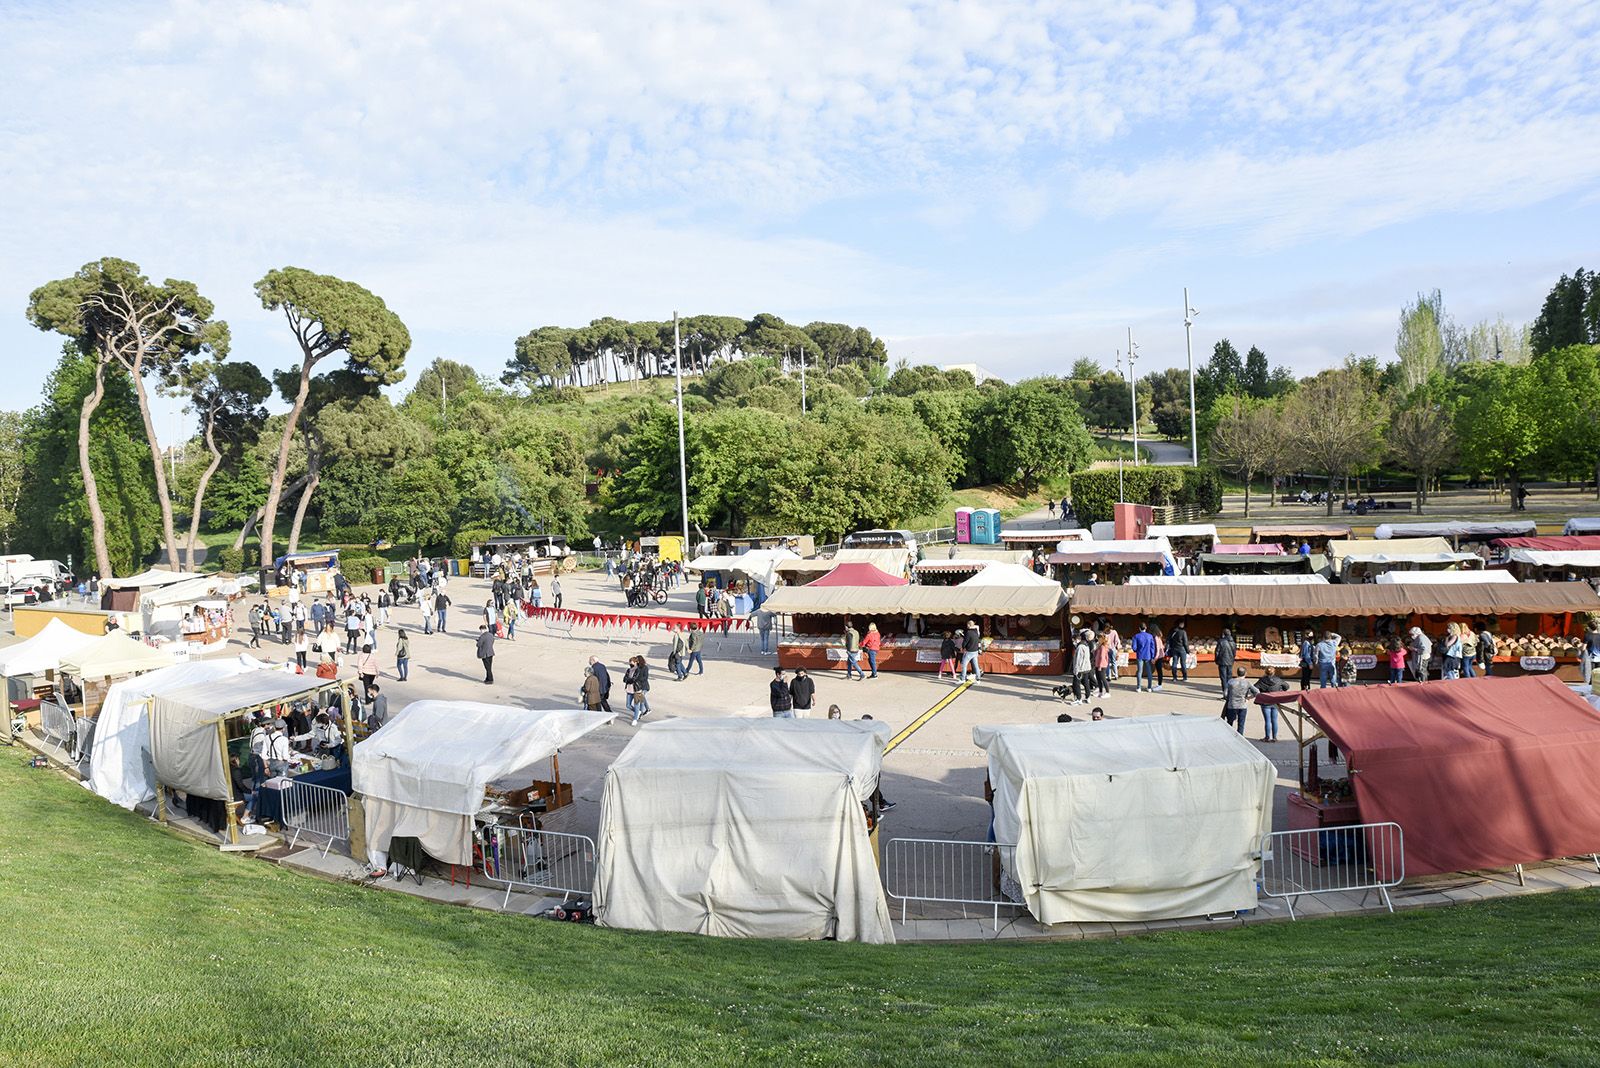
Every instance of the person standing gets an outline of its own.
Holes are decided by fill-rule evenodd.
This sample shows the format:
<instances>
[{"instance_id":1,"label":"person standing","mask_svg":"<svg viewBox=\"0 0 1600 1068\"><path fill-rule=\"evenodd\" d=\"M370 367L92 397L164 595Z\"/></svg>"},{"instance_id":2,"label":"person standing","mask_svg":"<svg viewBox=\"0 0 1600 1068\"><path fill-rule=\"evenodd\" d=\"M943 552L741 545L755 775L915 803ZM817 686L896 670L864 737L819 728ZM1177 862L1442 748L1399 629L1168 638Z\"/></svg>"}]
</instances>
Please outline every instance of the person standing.
<instances>
[{"instance_id":1,"label":"person standing","mask_svg":"<svg viewBox=\"0 0 1600 1068\"><path fill-rule=\"evenodd\" d=\"M1229 684L1233 676L1233 670L1237 648L1231 629L1225 627L1218 639L1214 656L1224 696L1227 696Z\"/></svg>"},{"instance_id":2,"label":"person standing","mask_svg":"<svg viewBox=\"0 0 1600 1068\"><path fill-rule=\"evenodd\" d=\"M436 615L436 631L442 635L446 630L447 610L452 602L441 587L437 592L434 599L434 604Z\"/></svg>"},{"instance_id":3,"label":"person standing","mask_svg":"<svg viewBox=\"0 0 1600 1068\"><path fill-rule=\"evenodd\" d=\"M563 598L562 588L558 575L552 575L550 582L550 590L552 598L552 604L554 608L559 610L562 606Z\"/></svg>"},{"instance_id":4,"label":"person standing","mask_svg":"<svg viewBox=\"0 0 1600 1068\"><path fill-rule=\"evenodd\" d=\"M1111 653L1108 667L1110 680L1115 681L1119 676L1119 664L1122 654L1122 638L1116 627L1108 622L1103 622L1102 633L1108 637Z\"/></svg>"},{"instance_id":5,"label":"person standing","mask_svg":"<svg viewBox=\"0 0 1600 1068\"><path fill-rule=\"evenodd\" d=\"M418 603L421 614L424 634L430 635L433 633L434 603L435 595L431 585L423 585L418 592Z\"/></svg>"},{"instance_id":6,"label":"person standing","mask_svg":"<svg viewBox=\"0 0 1600 1068\"><path fill-rule=\"evenodd\" d=\"M1092 661L1099 698L1108 696L1110 684L1110 666L1113 656L1108 634L1101 633L1095 640L1092 656Z\"/></svg>"},{"instance_id":7,"label":"person standing","mask_svg":"<svg viewBox=\"0 0 1600 1068\"><path fill-rule=\"evenodd\" d=\"M1591 685L1595 667L1600 665L1600 615L1590 615L1584 635L1583 645L1580 651L1582 662L1582 676L1585 683Z\"/></svg>"},{"instance_id":8,"label":"person standing","mask_svg":"<svg viewBox=\"0 0 1600 1068\"><path fill-rule=\"evenodd\" d=\"M1410 632L1408 665L1417 681L1423 682L1427 680L1432 651L1432 642L1419 627L1413 627Z\"/></svg>"},{"instance_id":9,"label":"person standing","mask_svg":"<svg viewBox=\"0 0 1600 1068\"><path fill-rule=\"evenodd\" d=\"M310 639L305 629L301 628L295 634L293 648L299 670L303 673L307 665L307 659L311 644Z\"/></svg>"},{"instance_id":10,"label":"person standing","mask_svg":"<svg viewBox=\"0 0 1600 1068\"><path fill-rule=\"evenodd\" d=\"M772 651L770 647L770 641L774 618L774 614L764 608L758 608L754 614L760 641L760 650L762 654L768 654Z\"/></svg>"},{"instance_id":11,"label":"person standing","mask_svg":"<svg viewBox=\"0 0 1600 1068\"><path fill-rule=\"evenodd\" d=\"M1136 631L1129 642L1135 659L1136 672L1135 689L1138 693L1142 688L1148 692L1153 691L1153 669L1156 650L1156 643L1145 622L1140 622Z\"/></svg>"},{"instance_id":12,"label":"person standing","mask_svg":"<svg viewBox=\"0 0 1600 1068\"><path fill-rule=\"evenodd\" d=\"M687 677L688 647L687 633L682 628L674 630L669 657L669 669L680 682Z\"/></svg>"},{"instance_id":13,"label":"person standing","mask_svg":"<svg viewBox=\"0 0 1600 1068\"><path fill-rule=\"evenodd\" d=\"M1300 687L1302 691L1310 689L1316 662L1315 642L1311 631L1302 631L1299 636L1298 652L1300 669Z\"/></svg>"},{"instance_id":14,"label":"person standing","mask_svg":"<svg viewBox=\"0 0 1600 1068\"><path fill-rule=\"evenodd\" d=\"M1490 629L1488 621L1484 621L1480 625L1477 637L1477 648L1480 668L1483 676L1488 677L1493 676L1493 664L1497 649L1497 643Z\"/></svg>"},{"instance_id":15,"label":"person standing","mask_svg":"<svg viewBox=\"0 0 1600 1068\"><path fill-rule=\"evenodd\" d=\"M1084 629L1079 633L1072 652L1072 667L1073 705L1087 703L1091 698L1090 690L1093 684L1093 656L1094 636L1090 630Z\"/></svg>"},{"instance_id":16,"label":"person standing","mask_svg":"<svg viewBox=\"0 0 1600 1068\"><path fill-rule=\"evenodd\" d=\"M696 595L696 602L697 612L700 618L706 618L708 614L708 606L710 602L709 592L707 584L703 583L697 588Z\"/></svg>"},{"instance_id":17,"label":"person standing","mask_svg":"<svg viewBox=\"0 0 1600 1068\"><path fill-rule=\"evenodd\" d=\"M773 679L769 686L771 712L774 718L793 718L793 706L791 689L789 684L785 679L782 667L775 667Z\"/></svg>"},{"instance_id":18,"label":"person standing","mask_svg":"<svg viewBox=\"0 0 1600 1068\"><path fill-rule=\"evenodd\" d=\"M1388 642L1386 653L1388 671L1387 682L1391 684L1402 682L1405 674L1406 652L1398 637L1391 637Z\"/></svg>"},{"instance_id":19,"label":"person standing","mask_svg":"<svg viewBox=\"0 0 1600 1068\"><path fill-rule=\"evenodd\" d=\"M1230 725L1235 726L1239 734L1244 735L1248 703L1260 690L1247 678L1245 666L1236 667L1229 681L1225 695L1223 717Z\"/></svg>"},{"instance_id":20,"label":"person standing","mask_svg":"<svg viewBox=\"0 0 1600 1068\"><path fill-rule=\"evenodd\" d=\"M390 618L390 609L393 603L393 599L388 587L380 588L377 599L377 622L379 626L387 626Z\"/></svg>"},{"instance_id":21,"label":"person standing","mask_svg":"<svg viewBox=\"0 0 1600 1068\"><path fill-rule=\"evenodd\" d=\"M956 682L956 659L959 652L959 646L954 637L953 632L945 631L940 646L940 661L936 681L943 678L947 670L952 683Z\"/></svg>"},{"instance_id":22,"label":"person standing","mask_svg":"<svg viewBox=\"0 0 1600 1068\"><path fill-rule=\"evenodd\" d=\"M1461 652L1460 657L1462 678L1474 678L1478 654L1478 641L1477 634L1470 624L1463 624L1460 629Z\"/></svg>"},{"instance_id":23,"label":"person standing","mask_svg":"<svg viewBox=\"0 0 1600 1068\"><path fill-rule=\"evenodd\" d=\"M795 670L795 677L789 686L795 715L802 718L813 709L815 698L815 683L803 667Z\"/></svg>"},{"instance_id":24,"label":"person standing","mask_svg":"<svg viewBox=\"0 0 1600 1068\"><path fill-rule=\"evenodd\" d=\"M406 681L408 677L410 654L410 645L408 633L403 628L398 630L395 648L396 666L397 676L400 681Z\"/></svg>"},{"instance_id":25,"label":"person standing","mask_svg":"<svg viewBox=\"0 0 1600 1068\"><path fill-rule=\"evenodd\" d=\"M963 684L968 681L968 667L972 668L974 680L981 680L982 674L980 663L982 648L982 636L975 621L969 619L963 632L960 680Z\"/></svg>"},{"instance_id":26,"label":"person standing","mask_svg":"<svg viewBox=\"0 0 1600 1068\"><path fill-rule=\"evenodd\" d=\"M1341 639L1337 633L1328 630L1315 647L1315 651L1319 682L1319 688L1326 688L1338 686L1336 670Z\"/></svg>"},{"instance_id":27,"label":"person standing","mask_svg":"<svg viewBox=\"0 0 1600 1068\"><path fill-rule=\"evenodd\" d=\"M684 675L688 675L688 668L693 665L698 667L696 674L703 675L705 671L703 656L705 641L704 629L700 627L693 627L688 634L688 661L684 669Z\"/></svg>"},{"instance_id":28,"label":"person standing","mask_svg":"<svg viewBox=\"0 0 1600 1068\"><path fill-rule=\"evenodd\" d=\"M853 623L847 618L845 624L844 639L847 679L855 678L864 679L866 675L860 670L859 661L861 638L859 632L854 628Z\"/></svg>"},{"instance_id":29,"label":"person standing","mask_svg":"<svg viewBox=\"0 0 1600 1068\"><path fill-rule=\"evenodd\" d=\"M580 690L580 698L585 709L592 711L600 711L601 695L600 684L595 674L593 667L585 667L583 680Z\"/></svg>"},{"instance_id":30,"label":"person standing","mask_svg":"<svg viewBox=\"0 0 1600 1068\"><path fill-rule=\"evenodd\" d=\"M363 645L361 653L356 662L356 671L362 682L364 688L370 690L375 683L379 670L378 659L372 645L368 643Z\"/></svg>"},{"instance_id":31,"label":"person standing","mask_svg":"<svg viewBox=\"0 0 1600 1068\"><path fill-rule=\"evenodd\" d=\"M612 684L607 667L595 656L590 656L588 663L599 683L600 689L600 710L611 713L612 709L609 704L609 695Z\"/></svg>"},{"instance_id":32,"label":"person standing","mask_svg":"<svg viewBox=\"0 0 1600 1068\"><path fill-rule=\"evenodd\" d=\"M529 597L536 612L542 608L542 591L536 578L530 583L529 592Z\"/></svg>"},{"instance_id":33,"label":"person standing","mask_svg":"<svg viewBox=\"0 0 1600 1068\"><path fill-rule=\"evenodd\" d=\"M878 654L881 647L881 637L876 622L869 622L867 631L862 640L862 648L865 652L871 673L869 677L873 679L878 678L877 664Z\"/></svg>"},{"instance_id":34,"label":"person standing","mask_svg":"<svg viewBox=\"0 0 1600 1068\"><path fill-rule=\"evenodd\" d=\"M624 676L628 706L632 719L632 725L637 726L640 719L650 712L648 697L650 687L649 678L649 666L644 656L638 655L630 658L629 665Z\"/></svg>"},{"instance_id":35,"label":"person standing","mask_svg":"<svg viewBox=\"0 0 1600 1068\"><path fill-rule=\"evenodd\" d=\"M1279 708L1276 703L1261 704L1264 726L1263 742L1276 742L1278 738ZM1285 692L1290 688L1287 680L1281 677L1275 669L1269 668L1264 670L1262 678L1258 685L1258 692L1263 693Z\"/></svg>"},{"instance_id":36,"label":"person standing","mask_svg":"<svg viewBox=\"0 0 1600 1068\"><path fill-rule=\"evenodd\" d=\"M368 707L365 721L370 733L380 729L387 719L387 696L381 693L379 685L375 681L367 688L366 699Z\"/></svg>"},{"instance_id":37,"label":"person standing","mask_svg":"<svg viewBox=\"0 0 1600 1068\"><path fill-rule=\"evenodd\" d=\"M1180 620L1174 626L1169 636L1168 647L1171 677L1174 682L1181 681L1187 683L1188 679L1187 657L1191 654L1185 621Z\"/></svg>"},{"instance_id":38,"label":"person standing","mask_svg":"<svg viewBox=\"0 0 1600 1068\"><path fill-rule=\"evenodd\" d=\"M476 641L476 654L484 666L485 673L484 684L493 684L492 662L494 657L495 635L486 625L481 625ZM440 609L441 615L444 609Z\"/></svg>"},{"instance_id":39,"label":"person standing","mask_svg":"<svg viewBox=\"0 0 1600 1068\"><path fill-rule=\"evenodd\" d=\"M1443 661L1441 678L1449 680L1457 679L1461 673L1462 646L1460 626L1454 622L1450 622L1443 640L1442 653Z\"/></svg>"}]
</instances>

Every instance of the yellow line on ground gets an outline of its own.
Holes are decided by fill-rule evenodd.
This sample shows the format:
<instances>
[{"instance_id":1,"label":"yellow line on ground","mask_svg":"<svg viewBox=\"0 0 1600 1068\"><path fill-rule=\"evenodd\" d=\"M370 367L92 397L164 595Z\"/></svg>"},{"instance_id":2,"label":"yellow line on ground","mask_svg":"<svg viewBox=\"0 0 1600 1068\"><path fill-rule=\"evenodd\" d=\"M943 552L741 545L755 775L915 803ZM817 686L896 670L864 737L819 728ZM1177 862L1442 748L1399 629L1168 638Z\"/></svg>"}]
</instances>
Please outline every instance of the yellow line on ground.
<instances>
[{"instance_id":1,"label":"yellow line on ground","mask_svg":"<svg viewBox=\"0 0 1600 1068\"><path fill-rule=\"evenodd\" d=\"M911 723L890 739L885 748L885 755L891 752L973 685L974 679L960 684L928 710L921 714Z\"/></svg>"}]
</instances>

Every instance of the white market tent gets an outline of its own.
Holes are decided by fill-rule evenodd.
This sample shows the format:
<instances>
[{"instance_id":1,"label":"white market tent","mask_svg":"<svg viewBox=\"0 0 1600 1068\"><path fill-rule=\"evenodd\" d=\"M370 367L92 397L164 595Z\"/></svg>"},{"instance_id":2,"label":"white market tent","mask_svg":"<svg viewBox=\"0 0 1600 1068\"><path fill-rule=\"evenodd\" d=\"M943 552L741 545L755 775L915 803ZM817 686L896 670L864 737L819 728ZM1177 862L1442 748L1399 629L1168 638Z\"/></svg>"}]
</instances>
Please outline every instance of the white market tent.
<instances>
[{"instance_id":1,"label":"white market tent","mask_svg":"<svg viewBox=\"0 0 1600 1068\"><path fill-rule=\"evenodd\" d=\"M891 728L885 722L794 719L678 719L642 728L608 770L603 797L595 890L596 921L605 926L741 937L770 937L892 943L894 933L863 810L874 794Z\"/></svg>"},{"instance_id":2,"label":"white market tent","mask_svg":"<svg viewBox=\"0 0 1600 1068\"><path fill-rule=\"evenodd\" d=\"M149 706L151 697L202 683L214 683L231 676L260 669L266 666L247 655L237 657L178 664L115 683L108 689L99 713L94 734L89 784L94 793L127 810L155 797L156 778L151 756Z\"/></svg>"},{"instance_id":3,"label":"white market tent","mask_svg":"<svg viewBox=\"0 0 1600 1068\"><path fill-rule=\"evenodd\" d=\"M737 555L718 555L700 556L684 566L686 570L702 572L733 572L744 576L770 590L775 587L777 582L776 571L783 562L799 558L798 554L786 549L754 549L746 553Z\"/></svg>"},{"instance_id":4,"label":"white market tent","mask_svg":"<svg viewBox=\"0 0 1600 1068\"><path fill-rule=\"evenodd\" d=\"M1054 587L1059 589L1060 585L1057 581L1038 574L1030 568L1016 563L991 563L957 585L963 588L991 586L1016 587Z\"/></svg>"},{"instance_id":5,"label":"white market tent","mask_svg":"<svg viewBox=\"0 0 1600 1068\"><path fill-rule=\"evenodd\" d=\"M1086 528L1048 528L1046 529L1013 529L1000 531L1000 538L1003 543L1044 543L1064 541L1092 541L1092 533Z\"/></svg>"},{"instance_id":6,"label":"white market tent","mask_svg":"<svg viewBox=\"0 0 1600 1068\"><path fill-rule=\"evenodd\" d=\"M1328 585L1328 578L1319 574L1289 574L1277 575L1225 574L1220 575L1182 576L1177 575L1169 576L1134 575L1127 578L1125 584L1134 585Z\"/></svg>"},{"instance_id":7,"label":"white market tent","mask_svg":"<svg viewBox=\"0 0 1600 1068\"><path fill-rule=\"evenodd\" d=\"M1176 538L1209 538L1213 549L1220 538L1215 524L1174 524L1162 525L1158 524L1147 527L1146 538L1165 538L1169 540Z\"/></svg>"},{"instance_id":8,"label":"white market tent","mask_svg":"<svg viewBox=\"0 0 1600 1068\"><path fill-rule=\"evenodd\" d=\"M1437 536L1386 540L1366 539L1329 540L1329 553L1333 572L1342 577L1354 567L1372 570L1429 568L1434 570L1464 566L1478 568L1483 566L1483 559L1474 553L1454 551L1449 539Z\"/></svg>"},{"instance_id":9,"label":"white market tent","mask_svg":"<svg viewBox=\"0 0 1600 1068\"><path fill-rule=\"evenodd\" d=\"M1516 577L1506 570L1490 570L1448 571L1391 571L1378 575L1375 581L1379 584L1426 585L1455 584L1492 584L1517 583Z\"/></svg>"},{"instance_id":10,"label":"white market tent","mask_svg":"<svg viewBox=\"0 0 1600 1068\"><path fill-rule=\"evenodd\" d=\"M1524 548L1512 548L1509 554L1510 561L1541 567L1575 569L1600 567L1600 550L1536 550Z\"/></svg>"},{"instance_id":11,"label":"white market tent","mask_svg":"<svg viewBox=\"0 0 1600 1068\"><path fill-rule=\"evenodd\" d=\"M613 714L569 709L537 709L472 702L425 700L411 703L355 748L352 766L352 790L363 798L369 856L377 864L395 836L417 837L428 854L448 864L471 865L473 817L483 805L488 784L532 770L564 746L614 720Z\"/></svg>"},{"instance_id":12,"label":"white market tent","mask_svg":"<svg viewBox=\"0 0 1600 1068\"><path fill-rule=\"evenodd\" d=\"M981 726L973 728L974 743L988 752L989 779L994 791L994 832L1006 877L1019 886L1027 907L1039 922L1132 922L1230 912L1256 906L1257 852L1261 836L1271 829L1275 769L1271 761L1219 718L1175 716L1064 724Z\"/></svg>"},{"instance_id":13,"label":"white market tent","mask_svg":"<svg viewBox=\"0 0 1600 1068\"><path fill-rule=\"evenodd\" d=\"M0 649L0 675L10 678L58 670L63 659L75 656L87 647L100 641L100 637L83 633L56 619L51 619L35 636Z\"/></svg>"},{"instance_id":14,"label":"white market tent","mask_svg":"<svg viewBox=\"0 0 1600 1068\"><path fill-rule=\"evenodd\" d=\"M1374 530L1374 537L1379 540L1413 538L1440 537L1453 540L1461 538L1478 539L1501 537L1532 536L1537 534L1537 523L1532 520L1506 520L1493 522L1476 522L1454 521L1378 524Z\"/></svg>"},{"instance_id":15,"label":"white market tent","mask_svg":"<svg viewBox=\"0 0 1600 1068\"><path fill-rule=\"evenodd\" d=\"M1575 517L1568 520L1562 533L1567 536L1590 534L1600 534L1600 517Z\"/></svg>"},{"instance_id":16,"label":"white market tent","mask_svg":"<svg viewBox=\"0 0 1600 1068\"><path fill-rule=\"evenodd\" d=\"M135 639L120 631L114 631L97 638L61 661L61 671L80 679L97 679L123 675L132 675L171 666L174 662L171 655Z\"/></svg>"},{"instance_id":17,"label":"white market tent","mask_svg":"<svg viewBox=\"0 0 1600 1068\"><path fill-rule=\"evenodd\" d=\"M103 584L108 589L149 589L158 588L189 580L200 579L206 577L196 573L189 573L157 568L153 568L131 576L107 579Z\"/></svg>"}]
</instances>

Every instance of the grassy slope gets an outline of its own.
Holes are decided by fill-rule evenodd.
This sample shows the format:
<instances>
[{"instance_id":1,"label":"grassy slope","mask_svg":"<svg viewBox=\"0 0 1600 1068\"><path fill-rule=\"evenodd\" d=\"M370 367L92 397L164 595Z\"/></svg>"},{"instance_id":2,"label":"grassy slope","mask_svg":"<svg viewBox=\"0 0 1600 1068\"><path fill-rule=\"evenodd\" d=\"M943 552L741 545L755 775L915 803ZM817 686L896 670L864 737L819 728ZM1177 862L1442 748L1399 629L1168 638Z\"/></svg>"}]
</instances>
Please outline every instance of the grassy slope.
<instances>
[{"instance_id":1,"label":"grassy slope","mask_svg":"<svg viewBox=\"0 0 1600 1068\"><path fill-rule=\"evenodd\" d=\"M0 862L7 902L0 928L0 1056L1 1064L537 1064L1041 1064L1109 1056L1141 1063L1566 1062L1593 1059L1600 970L1600 900L1575 893L1385 917L1155 936L1112 942L875 947L728 941L622 933L470 911L318 880L200 847L109 807L54 774L22 769L19 749L0 754Z\"/></svg>"}]
</instances>

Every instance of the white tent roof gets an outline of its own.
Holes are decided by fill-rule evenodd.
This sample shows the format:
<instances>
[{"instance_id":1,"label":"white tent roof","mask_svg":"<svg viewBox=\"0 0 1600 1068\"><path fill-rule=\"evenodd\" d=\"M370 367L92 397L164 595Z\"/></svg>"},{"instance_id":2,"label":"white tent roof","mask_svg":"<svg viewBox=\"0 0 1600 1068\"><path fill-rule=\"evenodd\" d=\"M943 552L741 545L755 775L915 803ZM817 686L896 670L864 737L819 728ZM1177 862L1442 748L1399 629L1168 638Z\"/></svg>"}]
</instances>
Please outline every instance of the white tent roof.
<instances>
[{"instance_id":1,"label":"white tent roof","mask_svg":"<svg viewBox=\"0 0 1600 1068\"><path fill-rule=\"evenodd\" d=\"M1569 536L1575 535L1600 533L1600 517L1575 517L1568 520L1562 533Z\"/></svg>"},{"instance_id":2,"label":"white tent roof","mask_svg":"<svg viewBox=\"0 0 1600 1068\"><path fill-rule=\"evenodd\" d=\"M1061 587L1057 581L1038 574L1028 567L1014 563L992 563L956 585L963 587L997 586L1012 587Z\"/></svg>"},{"instance_id":3,"label":"white tent roof","mask_svg":"<svg viewBox=\"0 0 1600 1068\"><path fill-rule=\"evenodd\" d=\"M196 573L179 572L166 569L152 568L138 574L121 578L113 578L105 581L104 586L111 589L138 588L142 589L166 586L179 582L204 577Z\"/></svg>"},{"instance_id":4,"label":"white tent roof","mask_svg":"<svg viewBox=\"0 0 1600 1068\"><path fill-rule=\"evenodd\" d=\"M1144 575L1128 576L1126 585L1305 585L1309 584L1328 585L1328 579L1320 574L1290 574L1276 575L1227 574L1223 575L1188 576Z\"/></svg>"},{"instance_id":5,"label":"white tent roof","mask_svg":"<svg viewBox=\"0 0 1600 1068\"><path fill-rule=\"evenodd\" d=\"M236 578L213 575L187 579L159 587L141 597L141 606L153 609L172 605L191 604L221 596L226 597L239 593L244 586L252 584L257 580L253 577Z\"/></svg>"},{"instance_id":6,"label":"white tent roof","mask_svg":"<svg viewBox=\"0 0 1600 1068\"><path fill-rule=\"evenodd\" d=\"M868 563L891 575L905 578L912 556L905 548L842 548L835 553L832 559L834 565L850 562Z\"/></svg>"},{"instance_id":7,"label":"white tent roof","mask_svg":"<svg viewBox=\"0 0 1600 1068\"><path fill-rule=\"evenodd\" d=\"M1376 525L1373 536L1378 539L1406 538L1438 536L1447 538L1467 536L1482 536L1486 535L1502 537L1533 535L1537 534L1537 523L1532 520L1507 520L1491 522L1466 522L1462 521L1405 523L1387 523Z\"/></svg>"},{"instance_id":8,"label":"white tent roof","mask_svg":"<svg viewBox=\"0 0 1600 1068\"><path fill-rule=\"evenodd\" d=\"M1216 717L1152 716L1124 720L1059 724L974 727L973 741L988 752L989 776L995 790L994 831L1006 873L1021 886L1030 911L1041 922L1128 922L1228 912L1255 907L1256 852L1261 835L1271 828L1275 770L1272 762Z\"/></svg>"},{"instance_id":9,"label":"white tent roof","mask_svg":"<svg viewBox=\"0 0 1600 1068\"><path fill-rule=\"evenodd\" d=\"M1092 541L1092 533L1084 528L1050 528L1048 529L1021 529L1001 530L1000 535L1001 541L1028 541L1026 542L1067 540L1074 541Z\"/></svg>"},{"instance_id":10,"label":"white tent roof","mask_svg":"<svg viewBox=\"0 0 1600 1068\"><path fill-rule=\"evenodd\" d=\"M230 676L261 669L264 665L247 655L179 664L114 683L106 692L94 734L89 785L96 794L128 810L154 796L156 778L150 755L151 742L147 698L204 683L213 684Z\"/></svg>"},{"instance_id":11,"label":"white tent roof","mask_svg":"<svg viewBox=\"0 0 1600 1068\"><path fill-rule=\"evenodd\" d=\"M799 558L798 554L786 549L755 549L740 555L716 555L700 556L684 566L686 570L701 571L729 571L744 575L770 589L776 585L776 570L785 561Z\"/></svg>"},{"instance_id":12,"label":"white tent roof","mask_svg":"<svg viewBox=\"0 0 1600 1068\"><path fill-rule=\"evenodd\" d=\"M608 770L603 797L595 889L596 917L605 926L751 937L773 937L893 942L890 919L861 806L873 795L891 728L884 722L768 719L678 719L642 728Z\"/></svg>"},{"instance_id":13,"label":"white tent roof","mask_svg":"<svg viewBox=\"0 0 1600 1068\"><path fill-rule=\"evenodd\" d=\"M1218 530L1214 524L1179 524L1161 525L1150 525L1146 530L1147 538L1208 537L1215 542L1218 538Z\"/></svg>"},{"instance_id":14,"label":"white tent roof","mask_svg":"<svg viewBox=\"0 0 1600 1068\"><path fill-rule=\"evenodd\" d=\"M56 619L50 619L40 631L32 637L0 649L0 675L11 677L30 675L58 669L63 658L74 656L81 650L99 641L99 637L83 633Z\"/></svg>"},{"instance_id":15,"label":"white tent roof","mask_svg":"<svg viewBox=\"0 0 1600 1068\"><path fill-rule=\"evenodd\" d=\"M170 654L130 637L119 630L99 637L61 660L61 670L78 678L90 679L135 674L171 666L174 661Z\"/></svg>"},{"instance_id":16,"label":"white tent roof","mask_svg":"<svg viewBox=\"0 0 1600 1068\"><path fill-rule=\"evenodd\" d=\"M1467 571L1390 571L1377 576L1376 583L1382 584L1426 585L1455 584L1516 583L1516 577L1506 570L1485 570L1475 569Z\"/></svg>"},{"instance_id":17,"label":"white tent roof","mask_svg":"<svg viewBox=\"0 0 1600 1068\"><path fill-rule=\"evenodd\" d=\"M1511 561L1544 567L1579 568L1587 568L1600 567L1600 550L1571 550L1565 551L1535 550L1523 548L1513 548L1508 556Z\"/></svg>"}]
</instances>

